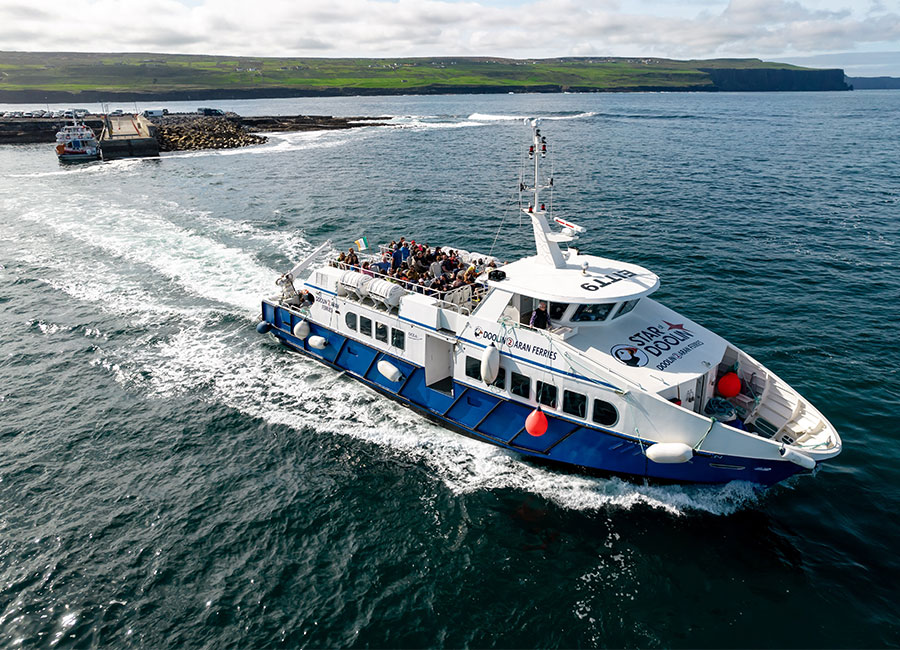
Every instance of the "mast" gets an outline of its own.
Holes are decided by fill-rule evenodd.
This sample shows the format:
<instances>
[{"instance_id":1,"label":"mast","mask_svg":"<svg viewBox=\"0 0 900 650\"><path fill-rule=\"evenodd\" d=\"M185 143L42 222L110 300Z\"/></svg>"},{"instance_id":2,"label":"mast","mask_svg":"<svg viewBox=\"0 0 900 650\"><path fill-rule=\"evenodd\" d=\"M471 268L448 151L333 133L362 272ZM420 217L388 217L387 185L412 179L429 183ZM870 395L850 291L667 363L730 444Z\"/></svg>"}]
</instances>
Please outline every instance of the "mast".
<instances>
[{"instance_id":1,"label":"mast","mask_svg":"<svg viewBox=\"0 0 900 650\"><path fill-rule=\"evenodd\" d=\"M521 208L532 220L537 257L542 262L556 268L564 268L567 264L557 242L564 241L571 241L574 237L566 232L555 234L550 229L546 217L546 211L540 201L540 190L552 187L552 178L546 186L540 186L539 162L546 154L546 138L542 136L537 126L538 120L533 118L530 122L532 129L532 143L529 149L529 156L533 161L533 187L527 188L524 183L520 183L520 191L531 190L533 194L533 202L526 208Z\"/></svg>"}]
</instances>

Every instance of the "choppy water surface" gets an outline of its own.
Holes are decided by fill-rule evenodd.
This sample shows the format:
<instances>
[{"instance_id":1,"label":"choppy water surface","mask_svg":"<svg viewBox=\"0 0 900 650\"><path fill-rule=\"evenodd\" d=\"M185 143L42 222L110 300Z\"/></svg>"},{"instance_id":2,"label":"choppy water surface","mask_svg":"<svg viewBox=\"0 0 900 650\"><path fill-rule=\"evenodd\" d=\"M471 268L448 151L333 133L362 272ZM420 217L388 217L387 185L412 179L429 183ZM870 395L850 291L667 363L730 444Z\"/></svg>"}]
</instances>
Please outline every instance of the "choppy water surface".
<instances>
[{"instance_id":1,"label":"choppy water surface","mask_svg":"<svg viewBox=\"0 0 900 650\"><path fill-rule=\"evenodd\" d=\"M830 94L576 95L247 101L220 104L246 114L295 113L391 116L389 127L278 136L256 149L168 154L159 159L60 168L49 145L0 147L0 645L32 647L583 647L852 647L900 645L898 540L900 239L900 92ZM663 277L658 298L744 347L810 398L837 427L846 442L843 456L817 473L762 492L741 483L720 487L647 486L544 469L433 426L344 377L279 347L253 331L261 296L273 293L275 277L326 237L345 247L362 234L374 241L403 236L483 250L491 247L508 259L529 251L530 235L511 206L528 131L519 118L539 114L554 151L555 211L589 228L582 249L643 264Z\"/></svg>"}]
</instances>

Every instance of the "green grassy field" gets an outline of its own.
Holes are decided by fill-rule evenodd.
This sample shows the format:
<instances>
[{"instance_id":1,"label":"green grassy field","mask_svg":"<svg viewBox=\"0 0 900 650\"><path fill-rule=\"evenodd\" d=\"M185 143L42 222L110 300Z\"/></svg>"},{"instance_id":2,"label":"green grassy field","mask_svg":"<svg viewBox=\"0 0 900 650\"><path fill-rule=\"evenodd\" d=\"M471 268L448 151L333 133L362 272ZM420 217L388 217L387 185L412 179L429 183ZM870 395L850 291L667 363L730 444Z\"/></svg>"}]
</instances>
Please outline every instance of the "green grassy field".
<instances>
[{"instance_id":1,"label":"green grassy field","mask_svg":"<svg viewBox=\"0 0 900 650\"><path fill-rule=\"evenodd\" d=\"M255 58L131 53L126 54L43 53L0 52L0 90L20 91L24 90L77 92L87 90L144 93L212 89L250 89L285 88L301 90L356 89L397 91L447 87L534 87L554 85L563 88L609 90L643 88L700 88L713 86L710 76L699 68L770 68L803 70L795 66L752 59L732 59L681 61L662 59L581 58L522 60L490 58L332 59L298 58Z\"/></svg>"}]
</instances>

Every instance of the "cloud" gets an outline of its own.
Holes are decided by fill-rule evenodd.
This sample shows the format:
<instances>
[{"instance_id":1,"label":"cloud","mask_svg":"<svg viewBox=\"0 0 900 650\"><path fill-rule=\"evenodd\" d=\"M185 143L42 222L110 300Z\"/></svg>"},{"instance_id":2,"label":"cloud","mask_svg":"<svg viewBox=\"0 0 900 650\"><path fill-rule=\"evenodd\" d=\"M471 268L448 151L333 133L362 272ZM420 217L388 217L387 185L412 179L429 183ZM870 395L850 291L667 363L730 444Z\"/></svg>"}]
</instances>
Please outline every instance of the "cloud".
<instances>
[{"instance_id":1,"label":"cloud","mask_svg":"<svg viewBox=\"0 0 900 650\"><path fill-rule=\"evenodd\" d=\"M148 51L265 56L387 57L392 56L498 56L528 58L580 55L655 56L676 58L809 56L833 51L900 50L900 14L893 3L840 0L689 0L676 4L652 0L641 5L604 0L488 0L455 2L450 0L330 0L326 3L273 0L252 7L242 0L154 0L144 12L114 0L88 0L46 1L37 9L30 0L0 0L0 48L37 51ZM70 29L72 15L79 17L80 29Z\"/></svg>"}]
</instances>

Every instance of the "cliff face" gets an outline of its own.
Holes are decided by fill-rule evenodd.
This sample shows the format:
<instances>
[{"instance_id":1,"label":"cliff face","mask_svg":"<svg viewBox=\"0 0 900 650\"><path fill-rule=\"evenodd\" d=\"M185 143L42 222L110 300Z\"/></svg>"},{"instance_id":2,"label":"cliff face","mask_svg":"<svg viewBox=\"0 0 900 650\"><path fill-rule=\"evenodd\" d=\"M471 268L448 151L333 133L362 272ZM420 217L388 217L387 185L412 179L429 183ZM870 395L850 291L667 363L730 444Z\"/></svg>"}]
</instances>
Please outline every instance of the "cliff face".
<instances>
[{"instance_id":1,"label":"cliff face","mask_svg":"<svg viewBox=\"0 0 900 650\"><path fill-rule=\"evenodd\" d=\"M896 77L882 76L880 77L849 77L845 80L856 90L868 89L900 89L900 78Z\"/></svg>"},{"instance_id":2,"label":"cliff face","mask_svg":"<svg viewBox=\"0 0 900 650\"><path fill-rule=\"evenodd\" d=\"M823 91L850 90L849 86L845 83L843 69L811 70L780 68L754 68L740 69L718 68L699 68L710 76L717 90L724 91Z\"/></svg>"}]
</instances>

